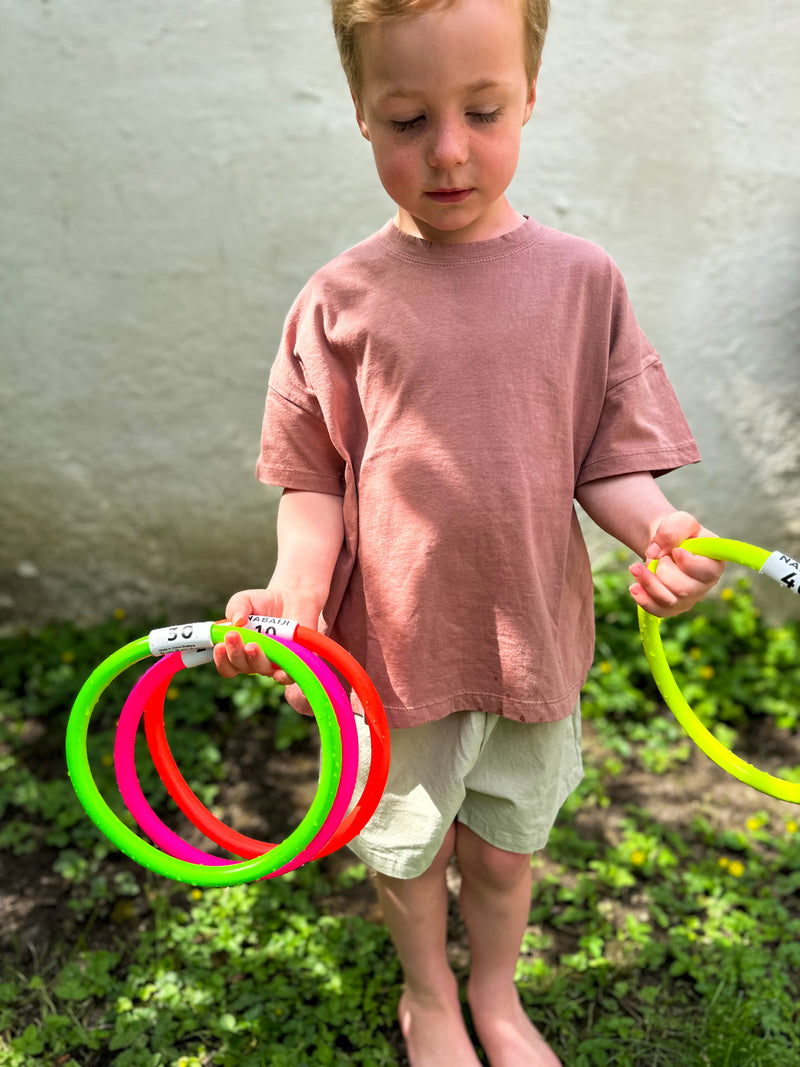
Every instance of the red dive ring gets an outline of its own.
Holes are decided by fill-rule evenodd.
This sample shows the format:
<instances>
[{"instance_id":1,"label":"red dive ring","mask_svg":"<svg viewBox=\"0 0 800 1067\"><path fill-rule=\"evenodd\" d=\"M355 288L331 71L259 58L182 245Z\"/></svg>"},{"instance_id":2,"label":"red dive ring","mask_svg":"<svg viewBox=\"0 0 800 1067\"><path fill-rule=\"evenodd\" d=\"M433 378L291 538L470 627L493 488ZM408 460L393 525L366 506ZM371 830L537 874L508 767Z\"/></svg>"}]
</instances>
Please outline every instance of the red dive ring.
<instances>
[{"instance_id":1,"label":"red dive ring","mask_svg":"<svg viewBox=\"0 0 800 1067\"><path fill-rule=\"evenodd\" d=\"M370 770L360 798L345 818L329 843L318 855L327 856L341 846L337 841L341 833L343 843L358 835L372 816L383 794L388 776L390 761L390 737L388 724L382 702L369 676L352 655L336 642L312 629L298 625L293 638L297 643L318 654L340 673L351 686L361 704L369 730L371 746Z\"/></svg>"}]
</instances>

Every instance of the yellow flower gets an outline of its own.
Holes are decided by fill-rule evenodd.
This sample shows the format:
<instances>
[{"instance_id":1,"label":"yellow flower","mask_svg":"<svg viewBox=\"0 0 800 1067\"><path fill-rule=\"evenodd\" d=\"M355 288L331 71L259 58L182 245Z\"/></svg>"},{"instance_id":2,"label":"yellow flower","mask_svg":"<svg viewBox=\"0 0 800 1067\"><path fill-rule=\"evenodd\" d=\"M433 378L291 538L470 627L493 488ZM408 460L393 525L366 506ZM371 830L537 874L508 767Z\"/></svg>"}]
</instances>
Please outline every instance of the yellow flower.
<instances>
[{"instance_id":1,"label":"yellow flower","mask_svg":"<svg viewBox=\"0 0 800 1067\"><path fill-rule=\"evenodd\" d=\"M113 618L117 621L123 621L126 617L126 613L125 609L121 608L116 608L113 613Z\"/></svg>"},{"instance_id":2,"label":"yellow flower","mask_svg":"<svg viewBox=\"0 0 800 1067\"><path fill-rule=\"evenodd\" d=\"M196 887L191 890L190 895L192 900L198 901L202 898L203 894L201 889Z\"/></svg>"},{"instance_id":3,"label":"yellow flower","mask_svg":"<svg viewBox=\"0 0 800 1067\"><path fill-rule=\"evenodd\" d=\"M729 864L728 871L733 877L740 878L743 874L745 869L744 865L741 861L735 860Z\"/></svg>"},{"instance_id":4,"label":"yellow flower","mask_svg":"<svg viewBox=\"0 0 800 1067\"><path fill-rule=\"evenodd\" d=\"M690 658L696 661L702 659L702 650L698 647L694 646L689 650L689 654Z\"/></svg>"},{"instance_id":5,"label":"yellow flower","mask_svg":"<svg viewBox=\"0 0 800 1067\"><path fill-rule=\"evenodd\" d=\"M700 677L705 680L710 680L714 678L715 674L715 670L712 666L708 665L704 665L700 667L699 672Z\"/></svg>"},{"instance_id":6,"label":"yellow flower","mask_svg":"<svg viewBox=\"0 0 800 1067\"><path fill-rule=\"evenodd\" d=\"M718 859L718 866L723 869L727 869L730 865L730 861L727 857L723 856Z\"/></svg>"},{"instance_id":7,"label":"yellow flower","mask_svg":"<svg viewBox=\"0 0 800 1067\"><path fill-rule=\"evenodd\" d=\"M170 701L175 701L178 697L180 693L180 689L178 687L170 686L167 691L166 695L166 699Z\"/></svg>"},{"instance_id":8,"label":"yellow flower","mask_svg":"<svg viewBox=\"0 0 800 1067\"><path fill-rule=\"evenodd\" d=\"M785 829L788 834L793 834L797 833L799 828L798 823L793 820L789 820L786 824Z\"/></svg>"},{"instance_id":9,"label":"yellow flower","mask_svg":"<svg viewBox=\"0 0 800 1067\"><path fill-rule=\"evenodd\" d=\"M725 601L729 602L733 600L735 596L734 590L729 587L726 587L721 590L720 594L720 598Z\"/></svg>"},{"instance_id":10,"label":"yellow flower","mask_svg":"<svg viewBox=\"0 0 800 1067\"><path fill-rule=\"evenodd\" d=\"M752 816L747 819L746 824L748 830L752 832L758 831L764 824L764 820L756 816Z\"/></svg>"},{"instance_id":11,"label":"yellow flower","mask_svg":"<svg viewBox=\"0 0 800 1067\"><path fill-rule=\"evenodd\" d=\"M613 670L613 665L608 661L605 660L600 663L599 667L601 674L605 675L609 675Z\"/></svg>"},{"instance_id":12,"label":"yellow flower","mask_svg":"<svg viewBox=\"0 0 800 1067\"><path fill-rule=\"evenodd\" d=\"M634 866L641 866L645 863L647 858L646 853L642 850L637 850L632 853L630 858L631 862Z\"/></svg>"}]
</instances>

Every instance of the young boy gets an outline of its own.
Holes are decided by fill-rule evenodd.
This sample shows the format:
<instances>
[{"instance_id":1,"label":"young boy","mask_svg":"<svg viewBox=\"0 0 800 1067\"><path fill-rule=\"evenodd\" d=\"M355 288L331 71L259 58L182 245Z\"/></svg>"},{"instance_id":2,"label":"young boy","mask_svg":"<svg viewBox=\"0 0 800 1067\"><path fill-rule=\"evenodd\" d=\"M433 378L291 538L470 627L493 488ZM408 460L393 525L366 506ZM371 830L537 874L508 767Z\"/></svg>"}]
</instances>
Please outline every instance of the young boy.
<instances>
[{"instance_id":1,"label":"young boy","mask_svg":"<svg viewBox=\"0 0 800 1067\"><path fill-rule=\"evenodd\" d=\"M479 1063L462 1018L456 981L446 959L447 864L456 855L462 880L460 904L472 946L467 996L475 1029L492 1067L552 1067L559 1062L522 1010L513 979L531 900L531 853L544 845L559 808L581 777L578 699L593 654L592 577L573 503L645 559L659 558L658 575L635 563L632 597L650 612L668 616L689 609L717 581L721 566L676 548L684 538L708 532L665 500L653 476L698 459L696 448L657 355L636 325L618 269L598 247L519 216L505 196L517 164L522 128L531 117L548 13L548 0L334 0L334 25L361 132L371 143L380 179L399 210L392 223L315 274L291 310L270 379L258 476L285 489L278 512L278 561L268 588L235 594L226 616L240 626L251 612L292 618L310 627L323 626L363 663L382 695L392 729L392 766L385 798L353 849L374 869L380 902L406 977L398 1015L412 1067L474 1067ZM259 672L290 680L234 633L215 652L220 673Z\"/></svg>"}]
</instances>

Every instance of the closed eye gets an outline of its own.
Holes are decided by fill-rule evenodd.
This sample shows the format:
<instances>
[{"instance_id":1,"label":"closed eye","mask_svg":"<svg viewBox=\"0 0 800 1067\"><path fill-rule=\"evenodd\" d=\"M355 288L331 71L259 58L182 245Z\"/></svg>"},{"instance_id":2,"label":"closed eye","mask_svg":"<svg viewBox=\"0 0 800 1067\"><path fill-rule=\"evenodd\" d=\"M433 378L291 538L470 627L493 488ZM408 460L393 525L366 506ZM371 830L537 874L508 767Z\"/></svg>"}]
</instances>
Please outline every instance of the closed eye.
<instances>
[{"instance_id":1,"label":"closed eye","mask_svg":"<svg viewBox=\"0 0 800 1067\"><path fill-rule=\"evenodd\" d=\"M424 120L424 115L420 115L408 120L391 121L392 128L401 133L411 130L419 126Z\"/></svg>"},{"instance_id":2,"label":"closed eye","mask_svg":"<svg viewBox=\"0 0 800 1067\"><path fill-rule=\"evenodd\" d=\"M404 133L418 128L425 122L425 115L421 114L407 120L393 120L389 123L393 129L399 133ZM497 122L502 113L502 109L499 108L490 112L467 112L468 118L480 124L489 124Z\"/></svg>"},{"instance_id":3,"label":"closed eye","mask_svg":"<svg viewBox=\"0 0 800 1067\"><path fill-rule=\"evenodd\" d=\"M491 112L486 112L470 113L470 117L479 122L485 124L497 122L501 114L501 109L496 110Z\"/></svg>"}]
</instances>

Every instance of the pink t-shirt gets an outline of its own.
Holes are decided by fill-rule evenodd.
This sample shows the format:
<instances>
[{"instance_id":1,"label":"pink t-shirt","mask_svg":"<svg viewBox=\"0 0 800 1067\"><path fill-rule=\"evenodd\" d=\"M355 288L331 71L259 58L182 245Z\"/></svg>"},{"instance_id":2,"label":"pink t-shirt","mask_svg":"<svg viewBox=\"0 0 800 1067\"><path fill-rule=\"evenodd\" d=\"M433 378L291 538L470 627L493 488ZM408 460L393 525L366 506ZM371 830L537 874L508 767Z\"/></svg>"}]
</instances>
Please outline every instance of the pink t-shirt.
<instances>
[{"instance_id":1,"label":"pink t-shirt","mask_svg":"<svg viewBox=\"0 0 800 1067\"><path fill-rule=\"evenodd\" d=\"M573 504L576 487L587 481L637 471L661 473L698 460L698 451L660 361L636 322L620 272L599 247L527 219L517 230L488 241L463 244L429 243L404 234L391 223L317 272L305 287L287 318L282 345L271 371L257 475L262 482L289 488L342 495L346 533L324 614L327 631L356 657L373 678L393 727L415 726L461 710L481 710L528 722L553 721L571 714L593 657L593 592L589 560Z\"/></svg>"}]
</instances>

